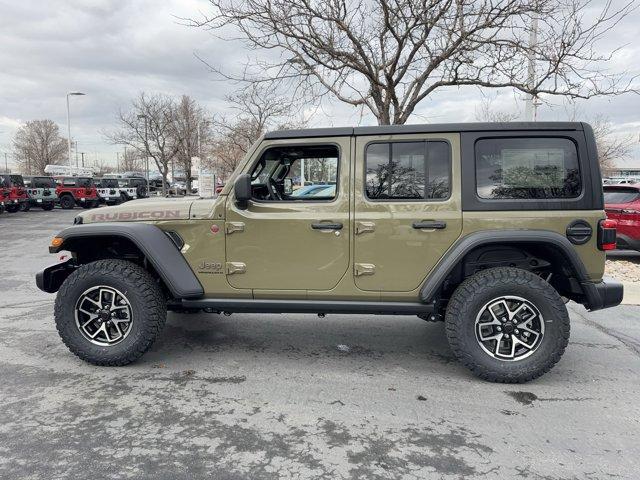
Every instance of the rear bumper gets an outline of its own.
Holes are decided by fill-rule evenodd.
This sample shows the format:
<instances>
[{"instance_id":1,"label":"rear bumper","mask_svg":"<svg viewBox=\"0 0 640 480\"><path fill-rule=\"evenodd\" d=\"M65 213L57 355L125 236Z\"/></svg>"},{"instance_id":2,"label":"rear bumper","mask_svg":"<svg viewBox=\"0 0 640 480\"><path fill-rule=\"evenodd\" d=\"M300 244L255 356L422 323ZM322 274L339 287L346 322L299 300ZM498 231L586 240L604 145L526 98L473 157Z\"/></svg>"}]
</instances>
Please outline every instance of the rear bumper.
<instances>
[{"instance_id":1,"label":"rear bumper","mask_svg":"<svg viewBox=\"0 0 640 480\"><path fill-rule=\"evenodd\" d=\"M587 282L581 283L586 296L587 302L586 307L592 311L616 306L620 304L623 298L624 289L623 284L614 280L607 278L600 282Z\"/></svg>"}]
</instances>

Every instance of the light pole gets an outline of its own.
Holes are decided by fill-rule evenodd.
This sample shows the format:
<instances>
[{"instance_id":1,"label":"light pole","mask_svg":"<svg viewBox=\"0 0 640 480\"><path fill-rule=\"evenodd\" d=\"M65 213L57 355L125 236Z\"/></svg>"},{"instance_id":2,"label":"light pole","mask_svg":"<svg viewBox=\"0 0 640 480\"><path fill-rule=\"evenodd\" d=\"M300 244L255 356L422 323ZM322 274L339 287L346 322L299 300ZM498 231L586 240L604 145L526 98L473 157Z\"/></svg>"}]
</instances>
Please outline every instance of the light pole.
<instances>
[{"instance_id":1,"label":"light pole","mask_svg":"<svg viewBox=\"0 0 640 480\"><path fill-rule=\"evenodd\" d=\"M71 138L70 115L70 111L69 96L82 96L86 95L84 92L68 92L66 95L67 117L68 137L68 160L70 166L71 164Z\"/></svg>"},{"instance_id":2,"label":"light pole","mask_svg":"<svg viewBox=\"0 0 640 480\"><path fill-rule=\"evenodd\" d=\"M145 114L140 114L136 117L139 119L144 119L144 132L145 160L146 176L147 192L147 196L150 196L149 172L148 145L148 116ZM163 194L164 192L164 180L163 182Z\"/></svg>"}]
</instances>

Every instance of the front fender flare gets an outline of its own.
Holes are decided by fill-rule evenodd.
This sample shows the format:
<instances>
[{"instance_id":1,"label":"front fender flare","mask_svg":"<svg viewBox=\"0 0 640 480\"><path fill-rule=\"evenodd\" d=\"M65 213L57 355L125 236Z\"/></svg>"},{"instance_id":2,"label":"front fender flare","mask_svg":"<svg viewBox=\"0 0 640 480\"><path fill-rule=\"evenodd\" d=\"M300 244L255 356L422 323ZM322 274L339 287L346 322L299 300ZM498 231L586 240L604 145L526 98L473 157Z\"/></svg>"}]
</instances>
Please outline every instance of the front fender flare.
<instances>
[{"instance_id":1,"label":"front fender flare","mask_svg":"<svg viewBox=\"0 0 640 480\"><path fill-rule=\"evenodd\" d=\"M97 237L120 237L129 240L138 248L160 276L173 296L178 299L197 298L204 295L204 290L196 276L175 244L161 229L154 225L143 223L114 223L85 224L74 225L61 232L56 236L63 239L62 244L57 247L50 247L50 253L56 253L62 250L73 250L73 245ZM43 270L42 285L51 285L45 277L47 270Z\"/></svg>"}]
</instances>

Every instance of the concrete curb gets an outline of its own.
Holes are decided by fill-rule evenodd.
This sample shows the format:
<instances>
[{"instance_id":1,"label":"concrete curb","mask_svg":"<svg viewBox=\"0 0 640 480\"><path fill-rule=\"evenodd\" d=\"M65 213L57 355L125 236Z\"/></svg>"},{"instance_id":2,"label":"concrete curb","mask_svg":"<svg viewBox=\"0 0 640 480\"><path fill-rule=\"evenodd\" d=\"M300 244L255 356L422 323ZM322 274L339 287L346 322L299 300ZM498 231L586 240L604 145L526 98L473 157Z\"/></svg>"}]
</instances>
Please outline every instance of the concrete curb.
<instances>
[{"instance_id":1,"label":"concrete curb","mask_svg":"<svg viewBox=\"0 0 640 480\"><path fill-rule=\"evenodd\" d=\"M621 304L632 305L640 305L640 282L622 282L624 286L624 296Z\"/></svg>"}]
</instances>

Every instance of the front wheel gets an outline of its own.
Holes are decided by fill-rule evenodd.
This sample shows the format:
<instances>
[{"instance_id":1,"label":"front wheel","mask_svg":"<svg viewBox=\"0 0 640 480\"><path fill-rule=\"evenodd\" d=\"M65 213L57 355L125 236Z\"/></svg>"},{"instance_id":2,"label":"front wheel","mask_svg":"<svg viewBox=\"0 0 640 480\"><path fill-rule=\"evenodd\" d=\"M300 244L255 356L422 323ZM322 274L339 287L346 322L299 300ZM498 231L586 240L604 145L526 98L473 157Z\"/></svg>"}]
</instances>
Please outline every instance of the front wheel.
<instances>
[{"instance_id":1,"label":"front wheel","mask_svg":"<svg viewBox=\"0 0 640 480\"><path fill-rule=\"evenodd\" d=\"M476 375L486 380L505 383L522 383L536 378L550 370L560 359L568 343L570 328L569 315L561 297L551 285L537 275L522 269L507 267L499 267L480 272L468 278L456 289L449 302L445 318L447 338L453 351L460 361Z\"/></svg>"},{"instance_id":2,"label":"front wheel","mask_svg":"<svg viewBox=\"0 0 640 480\"><path fill-rule=\"evenodd\" d=\"M50 211L54 209L54 203L45 203L43 204L42 205L42 209L46 211Z\"/></svg>"},{"instance_id":3,"label":"front wheel","mask_svg":"<svg viewBox=\"0 0 640 480\"><path fill-rule=\"evenodd\" d=\"M166 302L162 291L156 281L146 270L134 263L122 260L101 260L78 267L62 284L55 301L55 321L60 337L71 352L89 363L102 366L119 366L128 364L138 359L149 349L162 329L166 319Z\"/></svg>"},{"instance_id":4,"label":"front wheel","mask_svg":"<svg viewBox=\"0 0 640 480\"><path fill-rule=\"evenodd\" d=\"M26 202L22 202L24 203L20 204L20 211L26 212L30 210L31 206L31 205L28 201Z\"/></svg>"}]
</instances>

